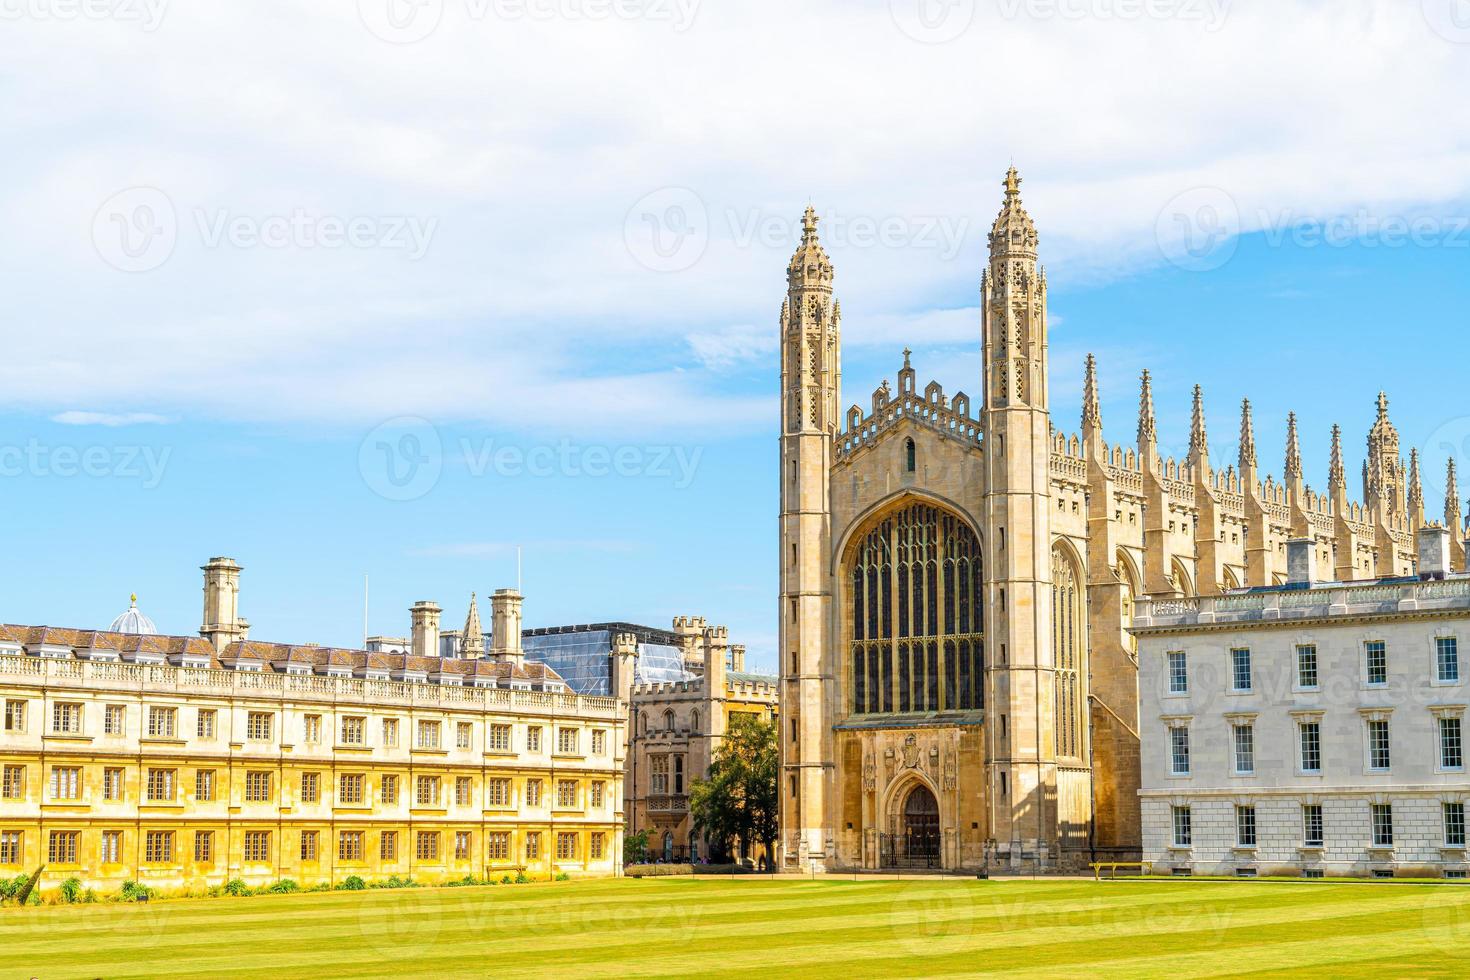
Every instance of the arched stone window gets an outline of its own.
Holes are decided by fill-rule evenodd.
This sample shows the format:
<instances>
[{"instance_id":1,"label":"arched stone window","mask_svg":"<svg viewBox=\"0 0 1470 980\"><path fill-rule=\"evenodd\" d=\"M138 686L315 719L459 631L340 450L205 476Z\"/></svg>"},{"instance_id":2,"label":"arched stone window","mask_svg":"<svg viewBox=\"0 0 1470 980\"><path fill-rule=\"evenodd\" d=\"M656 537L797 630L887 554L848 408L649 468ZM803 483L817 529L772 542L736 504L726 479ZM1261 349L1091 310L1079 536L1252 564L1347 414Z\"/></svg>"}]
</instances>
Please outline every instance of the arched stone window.
<instances>
[{"instance_id":1,"label":"arched stone window","mask_svg":"<svg viewBox=\"0 0 1470 980\"><path fill-rule=\"evenodd\" d=\"M690 729L691 733L698 734L700 731L700 715L697 709L691 712L690 725Z\"/></svg>"},{"instance_id":2,"label":"arched stone window","mask_svg":"<svg viewBox=\"0 0 1470 980\"><path fill-rule=\"evenodd\" d=\"M961 517L934 504L914 503L878 517L854 542L847 556L847 608L850 619L849 648L849 703L854 714L901 713L977 709L983 707L982 555L977 535Z\"/></svg>"},{"instance_id":3,"label":"arched stone window","mask_svg":"<svg viewBox=\"0 0 1470 980\"><path fill-rule=\"evenodd\" d=\"M1058 544L1052 554L1053 608L1053 647L1055 671L1055 732L1056 752L1060 757L1079 758L1083 750L1083 728L1085 708L1081 679L1084 675L1086 628L1085 610L1086 606L1085 587L1079 573L1065 549Z\"/></svg>"},{"instance_id":4,"label":"arched stone window","mask_svg":"<svg viewBox=\"0 0 1470 980\"><path fill-rule=\"evenodd\" d=\"M664 714L664 729L667 731L673 731L675 727L675 716L673 710L666 710Z\"/></svg>"},{"instance_id":5,"label":"arched stone window","mask_svg":"<svg viewBox=\"0 0 1470 980\"><path fill-rule=\"evenodd\" d=\"M911 438L905 439L905 453L906 471L910 473L916 472L916 448L914 440Z\"/></svg>"}]
</instances>

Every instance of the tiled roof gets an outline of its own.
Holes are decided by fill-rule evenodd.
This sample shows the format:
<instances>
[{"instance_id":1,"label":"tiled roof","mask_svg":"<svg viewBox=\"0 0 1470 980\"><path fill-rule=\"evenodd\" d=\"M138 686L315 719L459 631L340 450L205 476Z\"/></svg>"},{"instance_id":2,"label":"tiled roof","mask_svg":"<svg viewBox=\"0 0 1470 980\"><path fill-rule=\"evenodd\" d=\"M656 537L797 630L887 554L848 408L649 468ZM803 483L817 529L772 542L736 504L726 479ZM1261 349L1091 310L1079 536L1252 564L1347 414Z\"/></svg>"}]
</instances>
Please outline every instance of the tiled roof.
<instances>
[{"instance_id":1,"label":"tiled roof","mask_svg":"<svg viewBox=\"0 0 1470 980\"><path fill-rule=\"evenodd\" d=\"M202 637L127 634L104 631L0 624L0 642L17 643L30 650L44 646L65 647L74 651L115 650L124 661L140 653L169 657L196 657L206 659L209 667L220 668L256 664L260 670L285 673L289 667L309 666L314 672L325 673L327 666L350 669L356 674L375 671L457 676L468 679L493 679L506 682L514 680L547 683L563 683L562 677L544 664L413 656L409 654L378 653L352 649L276 643L251 640L233 642L217 655L212 642Z\"/></svg>"}]
</instances>

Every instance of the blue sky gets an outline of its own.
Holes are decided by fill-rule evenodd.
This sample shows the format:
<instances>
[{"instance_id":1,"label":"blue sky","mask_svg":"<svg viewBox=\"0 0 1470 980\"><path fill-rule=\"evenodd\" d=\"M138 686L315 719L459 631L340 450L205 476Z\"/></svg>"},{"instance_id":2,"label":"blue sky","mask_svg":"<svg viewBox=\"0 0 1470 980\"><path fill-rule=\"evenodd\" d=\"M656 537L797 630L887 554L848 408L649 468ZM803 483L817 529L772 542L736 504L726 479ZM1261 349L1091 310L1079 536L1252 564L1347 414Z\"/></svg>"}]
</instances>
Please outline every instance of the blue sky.
<instances>
[{"instance_id":1,"label":"blue sky","mask_svg":"<svg viewBox=\"0 0 1470 980\"><path fill-rule=\"evenodd\" d=\"M1051 279L1053 408L1059 427L1075 430L1083 356L1099 356L1108 438L1133 440L1139 370L1153 370L1163 446L1186 444L1191 386L1204 385L1214 461L1233 460L1242 396L1253 399L1262 469L1280 475L1285 412L1300 416L1309 483L1324 486L1330 425L1342 423L1353 490L1377 390L1386 388L1405 448L1422 448L1430 513L1438 515L1447 454L1468 474L1464 328L1470 299L1470 106L1470 34L1433 3L1164 4L1165 16L1128 19L1100 0L1059 9L1038 3L645 4L635 19L426 0L436 24L414 41L367 0L327 8L283 2L230 11L114 5L111 18L63 20L31 7L0 33L0 123L11 136L0 179L0 501L0 621L103 627L137 590L141 606L170 633L198 629L201 563L223 553L244 564L241 606L258 638L348 644L360 639L366 574L372 632L404 633L412 601L434 598L457 627L470 594L513 584L521 546L529 626L623 617L660 626L681 613L727 623L761 665L774 663L776 321L801 210L811 200L822 214L845 316L845 402L863 404L911 346L921 379L978 392L977 283L1006 165L1017 162Z\"/></svg>"}]
</instances>

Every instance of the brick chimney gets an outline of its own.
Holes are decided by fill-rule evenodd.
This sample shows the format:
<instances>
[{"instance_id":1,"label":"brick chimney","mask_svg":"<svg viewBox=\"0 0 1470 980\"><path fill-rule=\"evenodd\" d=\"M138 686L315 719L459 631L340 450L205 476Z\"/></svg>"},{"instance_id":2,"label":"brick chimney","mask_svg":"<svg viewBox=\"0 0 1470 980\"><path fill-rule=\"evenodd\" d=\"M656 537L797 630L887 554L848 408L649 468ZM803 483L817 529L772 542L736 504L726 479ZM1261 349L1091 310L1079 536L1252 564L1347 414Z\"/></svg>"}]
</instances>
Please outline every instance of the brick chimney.
<instances>
[{"instance_id":1,"label":"brick chimney","mask_svg":"<svg viewBox=\"0 0 1470 980\"><path fill-rule=\"evenodd\" d=\"M1431 523L1423 526L1417 532L1417 569L1420 580L1442 580L1450 573L1450 530L1439 523Z\"/></svg>"},{"instance_id":2,"label":"brick chimney","mask_svg":"<svg viewBox=\"0 0 1470 980\"><path fill-rule=\"evenodd\" d=\"M410 652L413 656L424 657L434 657L439 655L439 641L441 608L433 601L420 601L411 606L412 626Z\"/></svg>"},{"instance_id":3,"label":"brick chimney","mask_svg":"<svg viewBox=\"0 0 1470 980\"><path fill-rule=\"evenodd\" d=\"M522 636L522 615L523 595L515 589L498 589L491 596L492 608L492 648L490 652L493 657L518 662L523 659Z\"/></svg>"}]
</instances>

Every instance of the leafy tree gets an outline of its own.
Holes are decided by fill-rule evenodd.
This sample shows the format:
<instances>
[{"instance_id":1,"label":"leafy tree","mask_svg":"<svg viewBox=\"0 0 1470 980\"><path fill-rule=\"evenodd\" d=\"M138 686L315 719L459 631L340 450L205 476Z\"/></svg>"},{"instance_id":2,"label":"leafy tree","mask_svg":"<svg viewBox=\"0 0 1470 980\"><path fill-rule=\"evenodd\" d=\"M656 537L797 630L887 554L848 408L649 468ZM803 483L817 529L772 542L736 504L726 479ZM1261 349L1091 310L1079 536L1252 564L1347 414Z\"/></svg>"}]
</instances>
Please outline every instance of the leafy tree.
<instances>
[{"instance_id":1,"label":"leafy tree","mask_svg":"<svg viewBox=\"0 0 1470 980\"><path fill-rule=\"evenodd\" d=\"M624 834L624 864L641 864L646 862L648 858L649 832L647 829L630 834Z\"/></svg>"},{"instance_id":2,"label":"leafy tree","mask_svg":"<svg viewBox=\"0 0 1470 980\"><path fill-rule=\"evenodd\" d=\"M729 727L715 751L707 778L694 780L690 795L690 812L694 826L704 833L714 850L728 853L737 838L749 844L764 844L769 852L773 850L777 835L779 765L776 724L747 713L733 714Z\"/></svg>"}]
</instances>

